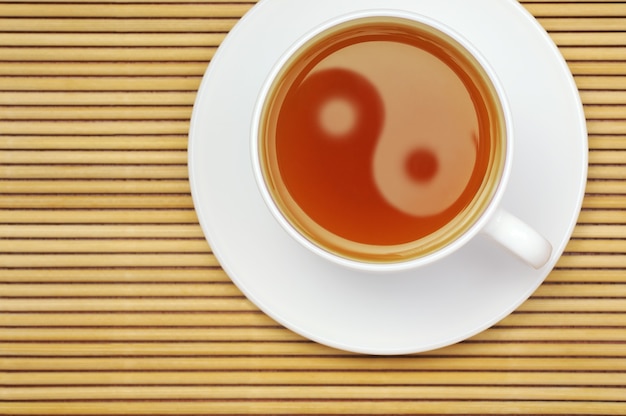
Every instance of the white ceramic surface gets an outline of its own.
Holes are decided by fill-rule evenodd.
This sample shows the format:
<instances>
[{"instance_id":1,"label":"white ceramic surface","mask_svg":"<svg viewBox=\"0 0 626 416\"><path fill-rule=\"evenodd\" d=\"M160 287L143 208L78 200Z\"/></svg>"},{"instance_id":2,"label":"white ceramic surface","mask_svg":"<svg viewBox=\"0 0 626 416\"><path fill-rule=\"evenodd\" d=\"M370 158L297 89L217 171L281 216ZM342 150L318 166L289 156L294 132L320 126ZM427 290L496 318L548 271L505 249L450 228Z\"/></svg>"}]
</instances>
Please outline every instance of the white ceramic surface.
<instances>
[{"instance_id":1,"label":"white ceramic surface","mask_svg":"<svg viewBox=\"0 0 626 416\"><path fill-rule=\"evenodd\" d=\"M194 202L203 231L221 265L246 296L268 315L297 333L321 343L349 351L373 354L402 354L426 351L461 341L497 323L524 302L543 281L564 250L578 218L586 183L588 146L585 120L578 92L568 68L552 40L531 15L515 0L261 0L229 34L213 59L200 86L192 118L189 145L189 171ZM502 206L537 230L552 243L554 250L547 266L536 271L485 239L478 237L443 261L415 270L378 275L347 269L318 257L293 240L275 220L264 203L255 182L250 155L250 135L255 102L273 66L297 38L335 16L355 10L392 8L410 11L444 23L465 36L489 62L500 79L509 98L515 129L515 152L508 189L503 198Z\"/></svg>"}]
</instances>

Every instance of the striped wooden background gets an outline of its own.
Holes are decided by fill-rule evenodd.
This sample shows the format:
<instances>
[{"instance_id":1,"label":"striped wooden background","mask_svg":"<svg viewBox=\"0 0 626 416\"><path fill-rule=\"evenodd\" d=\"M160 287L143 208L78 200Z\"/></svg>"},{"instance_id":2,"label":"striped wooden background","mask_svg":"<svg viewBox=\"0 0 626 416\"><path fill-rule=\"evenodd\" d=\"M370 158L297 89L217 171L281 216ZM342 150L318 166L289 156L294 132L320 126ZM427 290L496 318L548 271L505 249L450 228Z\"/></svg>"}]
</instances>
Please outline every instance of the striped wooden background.
<instances>
[{"instance_id":1,"label":"striped wooden background","mask_svg":"<svg viewBox=\"0 0 626 416\"><path fill-rule=\"evenodd\" d=\"M175 2L166 0L46 1L0 2L0 414L110 415L115 414L177 415L234 414L402 414L626 414L626 43L626 3L606 1L522 1L555 39L574 73L584 101L590 135L590 176L584 209L567 253L542 287L520 309L496 327L458 345L418 356L379 358L352 355L314 344L276 325L242 296L218 265L204 239L193 208L186 167L187 132L194 98L205 67L226 34L254 2L227 0Z\"/></svg>"}]
</instances>

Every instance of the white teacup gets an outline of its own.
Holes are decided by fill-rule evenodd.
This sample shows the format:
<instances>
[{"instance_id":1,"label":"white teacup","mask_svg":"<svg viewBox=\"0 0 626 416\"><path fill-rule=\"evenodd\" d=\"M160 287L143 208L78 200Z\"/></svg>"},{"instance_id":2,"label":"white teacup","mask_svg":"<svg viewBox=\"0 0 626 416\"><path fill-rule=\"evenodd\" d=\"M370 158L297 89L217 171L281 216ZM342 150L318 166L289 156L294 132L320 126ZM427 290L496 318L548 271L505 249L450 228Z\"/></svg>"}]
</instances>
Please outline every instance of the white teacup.
<instances>
[{"instance_id":1,"label":"white teacup","mask_svg":"<svg viewBox=\"0 0 626 416\"><path fill-rule=\"evenodd\" d=\"M270 211L285 230L302 245L326 259L353 268L370 271L406 270L440 260L483 233L535 268L545 266L553 251L548 239L500 207L511 168L514 140L511 114L503 88L487 62L467 40L443 24L419 15L398 10L372 10L344 14L316 28L293 44L277 64L264 85L255 110L251 135L253 167L258 187Z\"/></svg>"}]
</instances>

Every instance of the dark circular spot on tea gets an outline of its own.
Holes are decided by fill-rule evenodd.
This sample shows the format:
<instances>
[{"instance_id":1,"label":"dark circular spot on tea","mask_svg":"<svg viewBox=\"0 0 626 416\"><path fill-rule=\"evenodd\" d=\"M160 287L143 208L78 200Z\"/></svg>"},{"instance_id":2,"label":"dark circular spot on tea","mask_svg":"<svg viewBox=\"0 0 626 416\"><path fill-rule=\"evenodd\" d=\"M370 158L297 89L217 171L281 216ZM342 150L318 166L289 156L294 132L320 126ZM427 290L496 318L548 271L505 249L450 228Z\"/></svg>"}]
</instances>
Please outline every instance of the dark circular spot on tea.
<instances>
[{"instance_id":1,"label":"dark circular spot on tea","mask_svg":"<svg viewBox=\"0 0 626 416\"><path fill-rule=\"evenodd\" d=\"M439 163L437 157L434 152L428 149L421 148L413 151L407 156L406 163L406 171L410 178L417 182L423 183L431 181L437 173L439 168Z\"/></svg>"}]
</instances>

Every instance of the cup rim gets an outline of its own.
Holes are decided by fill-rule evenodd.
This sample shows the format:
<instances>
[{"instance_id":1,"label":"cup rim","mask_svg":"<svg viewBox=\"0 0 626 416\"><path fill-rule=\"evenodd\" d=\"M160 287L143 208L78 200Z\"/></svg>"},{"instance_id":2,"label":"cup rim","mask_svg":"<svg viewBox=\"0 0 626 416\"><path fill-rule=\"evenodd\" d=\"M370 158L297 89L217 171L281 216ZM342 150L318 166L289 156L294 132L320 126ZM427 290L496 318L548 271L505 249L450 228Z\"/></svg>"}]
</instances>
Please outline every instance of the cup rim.
<instances>
[{"instance_id":1,"label":"cup rim","mask_svg":"<svg viewBox=\"0 0 626 416\"><path fill-rule=\"evenodd\" d=\"M306 249L327 260L353 270L385 273L409 270L435 262L455 252L474 238L489 221L498 209L508 182L511 170L514 138L510 106L504 89L496 73L487 60L463 35L443 23L424 15L400 9L384 8L375 8L349 12L336 16L309 30L290 45L273 65L262 86L257 98L252 117L250 140L251 159L253 172L257 187L266 206L274 218L291 237ZM417 22L431 27L452 38L474 58L486 73L494 89L501 108L505 135L505 145L502 170L492 196L478 217L469 228L448 244L432 252L420 257L387 262L369 262L345 257L331 252L312 242L298 231L283 214L271 195L265 180L260 160L259 145L259 130L261 123L261 118L266 99L271 90L274 81L290 58L295 54L308 42L325 31L349 21L377 17L399 18Z\"/></svg>"}]
</instances>

